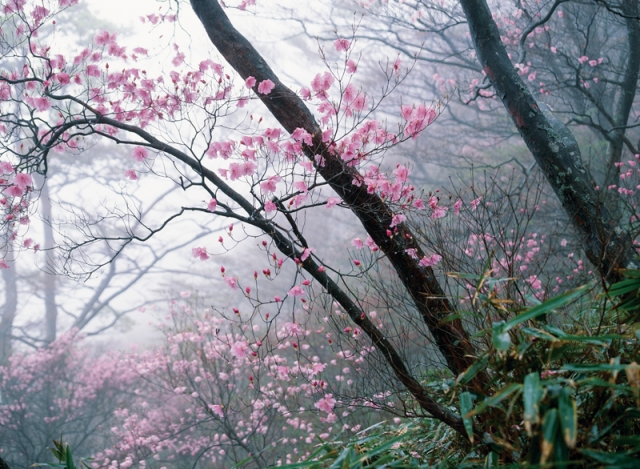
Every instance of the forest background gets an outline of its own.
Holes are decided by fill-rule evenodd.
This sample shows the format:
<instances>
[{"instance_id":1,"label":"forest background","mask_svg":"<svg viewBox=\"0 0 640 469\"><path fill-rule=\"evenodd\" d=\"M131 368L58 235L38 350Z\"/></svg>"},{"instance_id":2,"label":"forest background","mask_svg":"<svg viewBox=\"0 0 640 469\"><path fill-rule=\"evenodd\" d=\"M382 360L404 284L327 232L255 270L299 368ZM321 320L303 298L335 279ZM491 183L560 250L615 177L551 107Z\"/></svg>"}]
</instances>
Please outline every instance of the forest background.
<instances>
[{"instance_id":1,"label":"forest background","mask_svg":"<svg viewBox=\"0 0 640 469\"><path fill-rule=\"evenodd\" d=\"M318 447L334 459L337 446L356 459L366 444L378 445L361 460L376 467L382 457L404 464L567 464L633 464L637 450L639 370L635 318L638 163L637 85L640 66L638 2L442 2L408 1L316 2L303 8L283 2L151 1L123 7L110 22L102 4L64 0L3 0L0 87L2 246L2 305L0 323L0 456L14 469L49 460L52 440L60 436L96 467L265 467L318 458Z\"/></svg>"}]
</instances>

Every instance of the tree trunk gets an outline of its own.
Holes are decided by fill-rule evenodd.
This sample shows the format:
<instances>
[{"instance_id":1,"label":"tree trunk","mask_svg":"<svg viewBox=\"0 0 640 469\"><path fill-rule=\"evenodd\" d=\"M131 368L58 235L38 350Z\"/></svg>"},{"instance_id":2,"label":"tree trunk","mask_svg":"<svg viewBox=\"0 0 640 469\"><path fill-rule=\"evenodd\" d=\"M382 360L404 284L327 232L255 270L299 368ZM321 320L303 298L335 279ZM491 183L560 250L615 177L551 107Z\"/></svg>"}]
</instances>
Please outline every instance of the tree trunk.
<instances>
[{"instance_id":1,"label":"tree trunk","mask_svg":"<svg viewBox=\"0 0 640 469\"><path fill-rule=\"evenodd\" d=\"M316 169L359 219L367 232L388 258L413 299L415 305L432 334L451 371L456 375L464 371L473 363L476 352L460 320L447 319L454 311L437 280L432 268L422 266L406 251L414 248L420 259L425 255L405 223L397 227L399 232L390 237L386 234L395 213L375 194L368 194L366 186L353 184L354 180L363 180L357 170L344 164L322 141L322 132L312 114L299 97L282 83L254 47L234 28L217 0L191 0L191 4L213 44L232 67L245 79L250 76L255 77L257 84L269 78L276 86L269 95L257 94L268 109L290 134L297 128L302 128L313 136L313 145L304 145L304 153L313 161L316 154L324 158L324 166L316 165ZM481 373L473 384L479 393L487 379Z\"/></svg>"},{"instance_id":2,"label":"tree trunk","mask_svg":"<svg viewBox=\"0 0 640 469\"><path fill-rule=\"evenodd\" d=\"M484 71L488 76L521 135L560 201L578 234L587 257L605 279L613 283L621 277L617 269L626 267L631 261L631 238L619 225L598 197L588 171L582 164L580 150L572 133L557 119L542 110L514 68L501 41L499 31L485 0L459 0L467 20L477 55Z\"/></svg>"},{"instance_id":3,"label":"tree trunk","mask_svg":"<svg viewBox=\"0 0 640 469\"><path fill-rule=\"evenodd\" d=\"M58 314L56 302L56 276L48 272L46 267L43 272L44 277L43 281L44 293L45 315L45 340L47 344L55 341L57 332L57 318ZM44 237L44 249L47 261L47 267L52 261L52 251L55 246L51 222L52 210L51 201L49 195L48 186L42 177L40 200L42 210Z\"/></svg>"},{"instance_id":4,"label":"tree trunk","mask_svg":"<svg viewBox=\"0 0 640 469\"><path fill-rule=\"evenodd\" d=\"M0 319L0 366L5 365L12 354L12 331L17 309L17 301L18 297L17 288L17 276L15 263L11 262L7 262L11 268L5 269L0 269L5 288L5 301L2 310L2 315Z\"/></svg>"}]
</instances>

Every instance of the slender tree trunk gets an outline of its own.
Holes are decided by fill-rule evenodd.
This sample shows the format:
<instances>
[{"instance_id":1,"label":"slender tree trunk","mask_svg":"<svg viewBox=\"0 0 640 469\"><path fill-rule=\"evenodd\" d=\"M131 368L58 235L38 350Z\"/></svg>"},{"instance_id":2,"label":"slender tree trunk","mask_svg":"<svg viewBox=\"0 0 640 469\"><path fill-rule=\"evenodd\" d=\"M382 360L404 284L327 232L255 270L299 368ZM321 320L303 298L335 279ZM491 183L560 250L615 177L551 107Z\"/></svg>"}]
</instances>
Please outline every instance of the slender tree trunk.
<instances>
[{"instance_id":1,"label":"slender tree trunk","mask_svg":"<svg viewBox=\"0 0 640 469\"><path fill-rule=\"evenodd\" d=\"M619 185L620 179L620 168L615 164L621 162L624 145L624 138L631 111L636 94L640 69L640 21L631 17L637 17L639 10L637 1L628 0L622 3L622 11L630 18L626 18L628 52L625 73L621 86L620 95L616 104L612 125L614 129L609 135L606 176L604 185L605 189L612 185ZM620 220L625 212L617 192L606 190L605 195L608 207L616 220Z\"/></svg>"},{"instance_id":2,"label":"slender tree trunk","mask_svg":"<svg viewBox=\"0 0 640 469\"><path fill-rule=\"evenodd\" d=\"M369 194L364 184L356 185L353 180L363 180L357 170L344 164L342 160L334 154L322 140L322 132L312 114L299 97L281 82L263 58L247 40L234 28L217 0L191 0L191 4L212 42L222 55L243 79L253 75L258 83L269 78L276 86L269 95L257 94L268 109L290 134L297 128L302 128L312 135L313 142L311 146L304 145L304 152L313 162L315 154L324 157L324 166L317 165L316 169L359 219L367 232L388 258L414 301L415 305L431 332L450 369L456 374L463 372L474 362L476 352L460 320L447 318L455 312L437 280L432 268L421 266L407 251L414 248L420 259L425 255L406 224L398 225L398 232L391 236L387 235L394 213L376 194ZM473 384L479 393L483 387L486 378L481 372Z\"/></svg>"},{"instance_id":3,"label":"slender tree trunk","mask_svg":"<svg viewBox=\"0 0 640 469\"><path fill-rule=\"evenodd\" d=\"M56 276L48 272L46 267L43 272L44 277L43 281L44 293L45 315L45 340L47 344L55 341L57 333L57 320L58 314L56 300ZM51 202L49 194L48 186L43 179L41 186L40 199L42 210L44 237L44 249L47 261L47 266L52 262L52 251L55 246L53 234L53 229L51 224L52 208Z\"/></svg>"},{"instance_id":4,"label":"slender tree trunk","mask_svg":"<svg viewBox=\"0 0 640 469\"><path fill-rule=\"evenodd\" d=\"M501 99L521 135L560 201L581 239L582 246L589 260L608 281L616 281L621 277L617 270L631 263L631 238L621 228L598 198L589 173L582 164L580 150L573 135L560 121L541 109L529 90L514 68L501 41L499 31L485 0L459 0L467 20L477 55L485 72L492 82L497 94Z\"/></svg>"},{"instance_id":5,"label":"slender tree trunk","mask_svg":"<svg viewBox=\"0 0 640 469\"><path fill-rule=\"evenodd\" d=\"M17 290L17 276L15 263L11 262L7 262L11 268L7 269L0 269L4 283L5 295L5 301L2 307L2 315L0 319L0 366L6 364L12 353L12 331L17 309L17 301L18 297Z\"/></svg>"}]
</instances>

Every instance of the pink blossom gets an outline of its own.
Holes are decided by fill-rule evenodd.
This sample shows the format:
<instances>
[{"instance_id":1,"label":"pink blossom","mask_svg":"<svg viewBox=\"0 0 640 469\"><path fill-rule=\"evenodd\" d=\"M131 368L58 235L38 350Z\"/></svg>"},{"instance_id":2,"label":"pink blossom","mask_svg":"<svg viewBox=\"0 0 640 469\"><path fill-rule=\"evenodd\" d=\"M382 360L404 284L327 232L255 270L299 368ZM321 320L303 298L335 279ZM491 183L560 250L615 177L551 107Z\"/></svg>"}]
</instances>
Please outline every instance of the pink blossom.
<instances>
[{"instance_id":1,"label":"pink blossom","mask_svg":"<svg viewBox=\"0 0 640 469\"><path fill-rule=\"evenodd\" d=\"M446 207L441 206L437 206L437 207L433 209L433 211L431 215L431 218L436 219L442 218L446 215L448 208Z\"/></svg>"},{"instance_id":2,"label":"pink blossom","mask_svg":"<svg viewBox=\"0 0 640 469\"><path fill-rule=\"evenodd\" d=\"M309 88L303 87L300 91L300 95L303 100L307 100L311 99L311 91Z\"/></svg>"},{"instance_id":3,"label":"pink blossom","mask_svg":"<svg viewBox=\"0 0 640 469\"><path fill-rule=\"evenodd\" d=\"M216 210L217 206L217 200L214 198L212 198L209 202L207 206L207 210L211 212L213 212Z\"/></svg>"},{"instance_id":4,"label":"pink blossom","mask_svg":"<svg viewBox=\"0 0 640 469\"><path fill-rule=\"evenodd\" d=\"M454 203L454 213L455 215L459 215L461 206L462 206L462 201L463 200L459 199Z\"/></svg>"},{"instance_id":5,"label":"pink blossom","mask_svg":"<svg viewBox=\"0 0 640 469\"><path fill-rule=\"evenodd\" d=\"M398 165L394 171L393 172L393 173L396 177L397 182L403 183L407 181L409 173L409 169L402 165Z\"/></svg>"},{"instance_id":6,"label":"pink blossom","mask_svg":"<svg viewBox=\"0 0 640 469\"><path fill-rule=\"evenodd\" d=\"M401 67L402 61L399 56L394 63L393 65L393 69L396 75L399 76L401 72Z\"/></svg>"},{"instance_id":7,"label":"pink blossom","mask_svg":"<svg viewBox=\"0 0 640 469\"><path fill-rule=\"evenodd\" d=\"M300 260L304 262L312 253L316 251L316 249L312 247L310 248L305 248L301 256L300 255Z\"/></svg>"},{"instance_id":8,"label":"pink blossom","mask_svg":"<svg viewBox=\"0 0 640 469\"><path fill-rule=\"evenodd\" d=\"M0 162L0 174L9 174L13 173L14 169L10 162Z\"/></svg>"},{"instance_id":9,"label":"pink blossom","mask_svg":"<svg viewBox=\"0 0 640 469\"><path fill-rule=\"evenodd\" d=\"M297 141L306 143L308 145L312 145L312 136L305 129L301 128L296 128L292 134L291 135L292 138Z\"/></svg>"},{"instance_id":10,"label":"pink blossom","mask_svg":"<svg viewBox=\"0 0 640 469\"><path fill-rule=\"evenodd\" d=\"M364 246L364 245L363 241L359 238L354 238L351 243L354 247L358 249L362 249Z\"/></svg>"},{"instance_id":11,"label":"pink blossom","mask_svg":"<svg viewBox=\"0 0 640 469\"><path fill-rule=\"evenodd\" d=\"M5 194L11 197L20 197L24 194L24 190L20 188L20 187L16 185L12 185L7 188L2 192Z\"/></svg>"},{"instance_id":12,"label":"pink blossom","mask_svg":"<svg viewBox=\"0 0 640 469\"><path fill-rule=\"evenodd\" d=\"M311 82L312 88L314 92L319 93L328 90L332 85L334 81L333 75L329 72L325 72L322 74L317 74Z\"/></svg>"},{"instance_id":13,"label":"pink blossom","mask_svg":"<svg viewBox=\"0 0 640 469\"><path fill-rule=\"evenodd\" d=\"M390 228L392 228L406 221L406 216L402 214L397 214L393 216L392 221L390 225Z\"/></svg>"},{"instance_id":14,"label":"pink blossom","mask_svg":"<svg viewBox=\"0 0 640 469\"><path fill-rule=\"evenodd\" d=\"M296 285L289 290L288 295L295 297L300 297L305 295L305 293L301 286L298 286Z\"/></svg>"},{"instance_id":15,"label":"pink blossom","mask_svg":"<svg viewBox=\"0 0 640 469\"><path fill-rule=\"evenodd\" d=\"M91 64L87 66L86 72L87 76L96 77L96 78L100 77L100 71L97 65L93 64Z\"/></svg>"},{"instance_id":16,"label":"pink blossom","mask_svg":"<svg viewBox=\"0 0 640 469\"><path fill-rule=\"evenodd\" d=\"M245 84L246 88L251 89L255 86L256 82L256 80L253 76L249 76L245 81Z\"/></svg>"},{"instance_id":17,"label":"pink blossom","mask_svg":"<svg viewBox=\"0 0 640 469\"><path fill-rule=\"evenodd\" d=\"M350 46L350 41L347 41L349 40L342 38L338 38L334 43L335 49L339 52L348 50Z\"/></svg>"},{"instance_id":18,"label":"pink blossom","mask_svg":"<svg viewBox=\"0 0 640 469\"><path fill-rule=\"evenodd\" d=\"M262 192L266 194L275 192L276 190L276 184L281 181L281 177L277 175L275 175L270 177L267 181L262 182L260 185Z\"/></svg>"},{"instance_id":19,"label":"pink blossom","mask_svg":"<svg viewBox=\"0 0 640 469\"><path fill-rule=\"evenodd\" d=\"M268 80L261 81L258 86L258 92L262 94L268 95L275 87L275 85L271 80L267 79Z\"/></svg>"},{"instance_id":20,"label":"pink blossom","mask_svg":"<svg viewBox=\"0 0 640 469\"><path fill-rule=\"evenodd\" d=\"M482 197L479 197L479 198L473 200L471 203L472 210L475 210L478 206L480 203L482 199Z\"/></svg>"},{"instance_id":21,"label":"pink blossom","mask_svg":"<svg viewBox=\"0 0 640 469\"><path fill-rule=\"evenodd\" d=\"M442 259L441 255L435 254L429 257L426 256L421 259L419 263L420 266L429 267L433 266L439 263Z\"/></svg>"},{"instance_id":22,"label":"pink blossom","mask_svg":"<svg viewBox=\"0 0 640 469\"><path fill-rule=\"evenodd\" d=\"M355 61L351 59L350 58L347 62L346 67L347 72L351 74L356 73L357 69L357 65Z\"/></svg>"},{"instance_id":23,"label":"pink blossom","mask_svg":"<svg viewBox=\"0 0 640 469\"><path fill-rule=\"evenodd\" d=\"M148 157L148 152L146 148L141 146L136 146L132 152L132 156L136 161L141 162Z\"/></svg>"},{"instance_id":24,"label":"pink blossom","mask_svg":"<svg viewBox=\"0 0 640 469\"><path fill-rule=\"evenodd\" d=\"M33 184L31 175L26 173L20 173L15 176L13 183L23 190L26 190L27 187L32 186L32 183Z\"/></svg>"},{"instance_id":25,"label":"pink blossom","mask_svg":"<svg viewBox=\"0 0 640 469\"><path fill-rule=\"evenodd\" d=\"M231 345L230 350L232 355L237 358L243 358L246 356L249 346L248 348L248 343L245 341L238 341Z\"/></svg>"},{"instance_id":26,"label":"pink blossom","mask_svg":"<svg viewBox=\"0 0 640 469\"><path fill-rule=\"evenodd\" d=\"M331 197L332 198L328 198L326 202L325 209L328 209L333 207L339 203L340 203L340 199Z\"/></svg>"},{"instance_id":27,"label":"pink blossom","mask_svg":"<svg viewBox=\"0 0 640 469\"><path fill-rule=\"evenodd\" d=\"M534 289L538 290L542 287L542 283L541 282L536 275L531 275L529 278L525 279L531 286Z\"/></svg>"},{"instance_id":28,"label":"pink blossom","mask_svg":"<svg viewBox=\"0 0 640 469\"><path fill-rule=\"evenodd\" d=\"M221 418L224 417L224 413L222 411L222 406L219 404L209 404L209 409L211 409L217 416Z\"/></svg>"},{"instance_id":29,"label":"pink blossom","mask_svg":"<svg viewBox=\"0 0 640 469\"><path fill-rule=\"evenodd\" d=\"M0 269L9 269L10 267L6 262L4 259L0 259Z\"/></svg>"},{"instance_id":30,"label":"pink blossom","mask_svg":"<svg viewBox=\"0 0 640 469\"><path fill-rule=\"evenodd\" d=\"M193 257L198 258L202 261L209 259L209 256L205 247L195 247L193 248L192 249L192 253Z\"/></svg>"},{"instance_id":31,"label":"pink blossom","mask_svg":"<svg viewBox=\"0 0 640 469\"><path fill-rule=\"evenodd\" d=\"M124 171L125 177L129 178L131 180L137 180L138 178L138 176L135 170L131 169L129 169Z\"/></svg>"},{"instance_id":32,"label":"pink blossom","mask_svg":"<svg viewBox=\"0 0 640 469\"><path fill-rule=\"evenodd\" d=\"M409 120L411 120L414 110L413 106L409 105L401 105L401 113L404 119L408 121Z\"/></svg>"},{"instance_id":33,"label":"pink blossom","mask_svg":"<svg viewBox=\"0 0 640 469\"><path fill-rule=\"evenodd\" d=\"M225 281L229 287L233 289L234 290L238 290L237 278L233 277L225 277Z\"/></svg>"},{"instance_id":34,"label":"pink blossom","mask_svg":"<svg viewBox=\"0 0 640 469\"><path fill-rule=\"evenodd\" d=\"M591 67L594 67L598 65L598 61L594 59L590 60L588 61L590 62L588 62Z\"/></svg>"},{"instance_id":35,"label":"pink blossom","mask_svg":"<svg viewBox=\"0 0 640 469\"><path fill-rule=\"evenodd\" d=\"M579 58L578 59L579 63L582 64L590 59L588 57L583 55Z\"/></svg>"},{"instance_id":36,"label":"pink blossom","mask_svg":"<svg viewBox=\"0 0 640 469\"><path fill-rule=\"evenodd\" d=\"M265 203L265 207L264 205L265 212L269 213L274 211L277 210L277 207L275 203L270 200L266 202Z\"/></svg>"},{"instance_id":37,"label":"pink blossom","mask_svg":"<svg viewBox=\"0 0 640 469\"><path fill-rule=\"evenodd\" d=\"M336 404L336 400L333 398L332 394L327 394L320 400L314 404L315 407L322 411L327 413L331 413L334 408Z\"/></svg>"},{"instance_id":38,"label":"pink blossom","mask_svg":"<svg viewBox=\"0 0 640 469\"><path fill-rule=\"evenodd\" d=\"M408 255L414 259L417 259L418 257L416 248L408 248L410 249L406 249L405 251Z\"/></svg>"},{"instance_id":39,"label":"pink blossom","mask_svg":"<svg viewBox=\"0 0 640 469\"><path fill-rule=\"evenodd\" d=\"M116 34L111 34L107 31L101 31L101 32L97 34L94 38L94 42L99 46L103 46L115 42L116 36Z\"/></svg>"}]
</instances>

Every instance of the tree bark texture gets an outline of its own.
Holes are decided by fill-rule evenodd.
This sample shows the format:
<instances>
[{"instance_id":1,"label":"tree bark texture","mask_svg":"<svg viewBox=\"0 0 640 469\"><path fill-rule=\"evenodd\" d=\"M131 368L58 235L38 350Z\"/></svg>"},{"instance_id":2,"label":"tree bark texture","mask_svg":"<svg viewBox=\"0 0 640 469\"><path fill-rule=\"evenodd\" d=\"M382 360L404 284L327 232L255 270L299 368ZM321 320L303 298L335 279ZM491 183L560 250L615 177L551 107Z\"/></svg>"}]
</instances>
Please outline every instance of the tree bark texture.
<instances>
[{"instance_id":1,"label":"tree bark texture","mask_svg":"<svg viewBox=\"0 0 640 469\"><path fill-rule=\"evenodd\" d=\"M313 136L313 145L304 145L304 153L313 161L316 154L324 157L324 165L316 165L316 169L359 219L367 232L388 258L408 291L452 372L458 374L466 370L474 361L475 350L460 320L447 320L454 311L437 280L432 268L420 266L417 261L407 253L407 249L415 249L420 259L425 255L406 224L400 225L397 233L390 237L387 233L394 214L378 195L368 193L364 184L356 185L353 180L364 180L355 168L347 166L322 140L322 131L310 111L299 97L282 83L254 47L233 26L217 0L191 0L191 4L212 42L221 54L243 79L253 75L257 83L269 78L276 86L268 96L257 93L257 84L254 90L271 113L290 134L300 127ZM472 384L480 392L487 379L482 373Z\"/></svg>"},{"instance_id":2,"label":"tree bark texture","mask_svg":"<svg viewBox=\"0 0 640 469\"><path fill-rule=\"evenodd\" d=\"M618 269L627 267L631 261L631 237L619 225L598 197L589 173L582 164L580 150L572 133L557 119L542 110L512 64L502 43L499 31L485 0L459 0L467 20L478 58L481 64L521 135L563 206L579 236L588 259L608 281L613 282L621 278Z\"/></svg>"}]
</instances>

